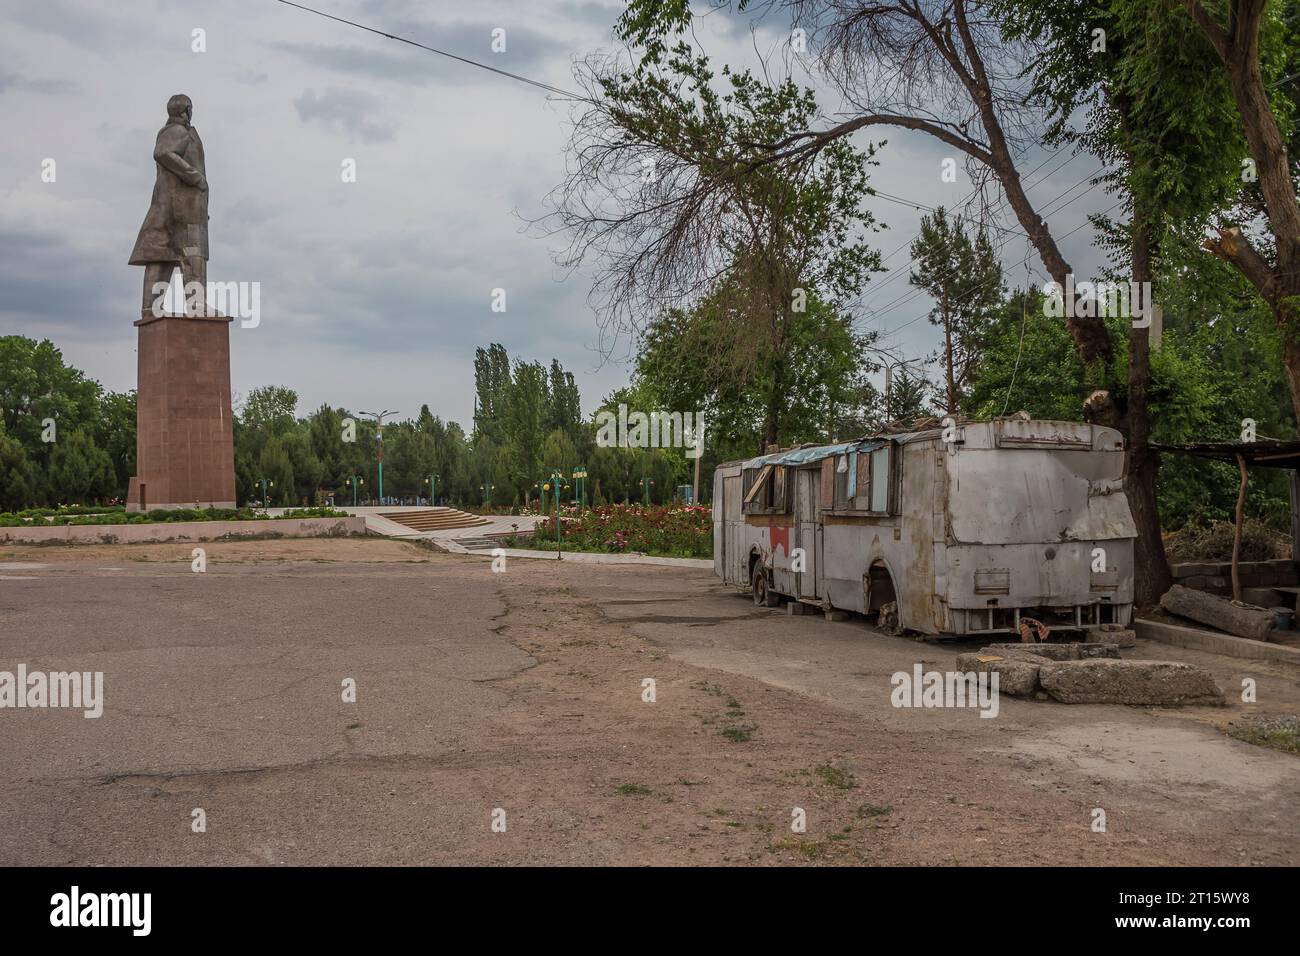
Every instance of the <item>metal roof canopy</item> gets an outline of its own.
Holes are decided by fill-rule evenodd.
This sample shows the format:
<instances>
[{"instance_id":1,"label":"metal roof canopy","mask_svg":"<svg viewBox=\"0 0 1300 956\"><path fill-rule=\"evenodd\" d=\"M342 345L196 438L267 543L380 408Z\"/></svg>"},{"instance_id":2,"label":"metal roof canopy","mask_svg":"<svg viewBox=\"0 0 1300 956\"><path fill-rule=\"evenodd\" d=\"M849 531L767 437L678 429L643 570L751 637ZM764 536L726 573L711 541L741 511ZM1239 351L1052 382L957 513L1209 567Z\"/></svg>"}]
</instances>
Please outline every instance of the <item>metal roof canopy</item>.
<instances>
[{"instance_id":1,"label":"metal roof canopy","mask_svg":"<svg viewBox=\"0 0 1300 956\"><path fill-rule=\"evenodd\" d=\"M914 432L885 434L832 444L810 444L737 462L728 462L723 464L740 464L743 469L748 470L771 464L796 467L814 463L826 458L852 453L868 452L891 443L906 444L940 435L938 428Z\"/></svg>"},{"instance_id":2,"label":"metal roof canopy","mask_svg":"<svg viewBox=\"0 0 1300 956\"><path fill-rule=\"evenodd\" d=\"M1300 469L1300 441L1259 440L1252 442L1209 442L1182 444L1164 444L1152 443L1152 447L1160 451L1174 451L1208 459L1236 463L1238 455L1250 466L1290 469Z\"/></svg>"}]
</instances>

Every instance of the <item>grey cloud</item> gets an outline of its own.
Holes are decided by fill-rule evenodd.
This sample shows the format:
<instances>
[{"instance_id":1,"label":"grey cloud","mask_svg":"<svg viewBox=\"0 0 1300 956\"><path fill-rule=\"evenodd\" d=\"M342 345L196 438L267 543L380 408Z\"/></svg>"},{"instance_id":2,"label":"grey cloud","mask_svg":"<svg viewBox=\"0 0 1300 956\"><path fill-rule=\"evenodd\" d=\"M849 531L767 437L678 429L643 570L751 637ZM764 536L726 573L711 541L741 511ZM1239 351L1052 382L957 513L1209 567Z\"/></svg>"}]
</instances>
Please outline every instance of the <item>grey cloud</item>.
<instances>
[{"instance_id":1,"label":"grey cloud","mask_svg":"<svg viewBox=\"0 0 1300 956\"><path fill-rule=\"evenodd\" d=\"M368 143L391 141L394 137L394 130L390 125L374 122L368 118L379 110L379 102L373 95L360 91L329 87L320 96L312 89L308 89L294 101L294 106L304 124L315 119L327 125L337 125Z\"/></svg>"},{"instance_id":2,"label":"grey cloud","mask_svg":"<svg viewBox=\"0 0 1300 956\"><path fill-rule=\"evenodd\" d=\"M10 17L24 27L33 31L57 36L81 48L101 52L110 46L132 39L138 42L142 39L132 24L113 14L106 15L94 6L69 2L69 0L21 0L9 12ZM107 7L117 6L109 3Z\"/></svg>"},{"instance_id":3,"label":"grey cloud","mask_svg":"<svg viewBox=\"0 0 1300 956\"><path fill-rule=\"evenodd\" d=\"M424 85L432 82L465 84L482 81L486 74L472 67L411 46L373 36L363 44L329 44L278 42L268 44L272 49L289 54L315 67L392 81ZM407 21L396 24L384 24L384 31L469 59L511 72L525 72L568 52L566 45L529 28L501 22L435 24ZM492 31L498 27L505 29L506 50L500 54L491 51Z\"/></svg>"},{"instance_id":4,"label":"grey cloud","mask_svg":"<svg viewBox=\"0 0 1300 956\"><path fill-rule=\"evenodd\" d=\"M81 89L76 82L66 79L53 79L27 78L11 73L0 73L0 95L11 89L51 95L76 93Z\"/></svg>"}]
</instances>

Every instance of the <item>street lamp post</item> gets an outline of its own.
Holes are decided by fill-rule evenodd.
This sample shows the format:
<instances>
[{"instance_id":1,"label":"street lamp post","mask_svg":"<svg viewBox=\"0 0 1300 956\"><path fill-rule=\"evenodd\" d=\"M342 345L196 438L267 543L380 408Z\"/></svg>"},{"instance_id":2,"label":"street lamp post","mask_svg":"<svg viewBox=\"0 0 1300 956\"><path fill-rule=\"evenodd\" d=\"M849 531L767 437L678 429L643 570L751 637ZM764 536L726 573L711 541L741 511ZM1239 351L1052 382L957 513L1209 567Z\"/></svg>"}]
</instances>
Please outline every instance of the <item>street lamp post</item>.
<instances>
[{"instance_id":1,"label":"street lamp post","mask_svg":"<svg viewBox=\"0 0 1300 956\"><path fill-rule=\"evenodd\" d=\"M483 493L483 506L484 508L488 507L492 491L494 486L491 482L486 482L481 485L481 489Z\"/></svg>"},{"instance_id":2,"label":"street lamp post","mask_svg":"<svg viewBox=\"0 0 1300 956\"><path fill-rule=\"evenodd\" d=\"M563 488L563 477L557 469L552 475L549 484L543 484L543 490L550 488L553 492L553 497L555 504L556 540L557 560L562 560L561 540L562 536L562 528L560 516L560 506Z\"/></svg>"},{"instance_id":3,"label":"street lamp post","mask_svg":"<svg viewBox=\"0 0 1300 956\"><path fill-rule=\"evenodd\" d=\"M573 471L573 478L575 482L575 498L579 505L580 511L586 509L586 479L588 475L585 465L580 465Z\"/></svg>"},{"instance_id":4,"label":"street lamp post","mask_svg":"<svg viewBox=\"0 0 1300 956\"><path fill-rule=\"evenodd\" d=\"M345 482L346 485L351 486L353 493L353 507L357 507L357 500L358 486L364 484L364 480L358 475L354 475Z\"/></svg>"},{"instance_id":5,"label":"street lamp post","mask_svg":"<svg viewBox=\"0 0 1300 956\"><path fill-rule=\"evenodd\" d=\"M259 479L261 489L262 505L264 510L268 508L269 504L268 497L267 498L268 493L267 489L274 486L273 480L269 480L266 478Z\"/></svg>"},{"instance_id":6,"label":"street lamp post","mask_svg":"<svg viewBox=\"0 0 1300 956\"><path fill-rule=\"evenodd\" d=\"M643 476L642 482L643 488L643 504L647 506L650 504L650 488L654 485L654 481L648 478Z\"/></svg>"},{"instance_id":7,"label":"street lamp post","mask_svg":"<svg viewBox=\"0 0 1300 956\"><path fill-rule=\"evenodd\" d=\"M430 507L436 507L436 491L437 483L440 477L438 474L434 473L429 476L425 481L425 483L430 484L431 489L430 496Z\"/></svg>"},{"instance_id":8,"label":"street lamp post","mask_svg":"<svg viewBox=\"0 0 1300 956\"><path fill-rule=\"evenodd\" d=\"M377 434L376 452L378 464L378 488L379 504L383 506L383 453L382 436L383 420L385 416L398 414L393 410L385 410L379 413L374 412L360 411L359 414L376 418Z\"/></svg>"}]
</instances>

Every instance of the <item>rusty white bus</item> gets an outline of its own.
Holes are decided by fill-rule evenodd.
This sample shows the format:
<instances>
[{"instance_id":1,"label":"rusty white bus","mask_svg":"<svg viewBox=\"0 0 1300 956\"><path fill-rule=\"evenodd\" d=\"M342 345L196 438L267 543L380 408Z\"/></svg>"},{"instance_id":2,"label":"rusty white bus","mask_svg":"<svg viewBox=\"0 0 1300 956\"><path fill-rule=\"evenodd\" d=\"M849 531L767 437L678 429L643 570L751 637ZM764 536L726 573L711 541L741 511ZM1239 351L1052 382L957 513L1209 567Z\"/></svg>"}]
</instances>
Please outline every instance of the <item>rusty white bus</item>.
<instances>
[{"instance_id":1,"label":"rusty white bus","mask_svg":"<svg viewBox=\"0 0 1300 956\"><path fill-rule=\"evenodd\" d=\"M1029 419L1022 415L828 445L804 446L718 466L713 480L714 571L727 583L750 589L757 604L775 606L783 599L865 614L885 630L933 635L1018 634L1022 617L1034 618L1055 630L1089 630L1108 624L1128 625L1132 613L1134 524L1122 485L1124 442L1116 430L1089 424Z\"/></svg>"}]
</instances>

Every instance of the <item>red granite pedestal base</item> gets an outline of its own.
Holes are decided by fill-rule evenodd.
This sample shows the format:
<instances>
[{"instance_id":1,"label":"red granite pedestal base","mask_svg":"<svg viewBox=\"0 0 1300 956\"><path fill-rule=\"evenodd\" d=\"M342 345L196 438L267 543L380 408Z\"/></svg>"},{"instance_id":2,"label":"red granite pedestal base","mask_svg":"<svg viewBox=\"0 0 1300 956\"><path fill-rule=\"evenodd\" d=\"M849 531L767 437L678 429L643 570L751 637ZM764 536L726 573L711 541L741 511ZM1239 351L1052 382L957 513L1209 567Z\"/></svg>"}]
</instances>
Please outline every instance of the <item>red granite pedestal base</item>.
<instances>
[{"instance_id":1,"label":"red granite pedestal base","mask_svg":"<svg viewBox=\"0 0 1300 956\"><path fill-rule=\"evenodd\" d=\"M161 317L145 316L135 323L138 330L137 442L136 475L129 480L127 511L145 511L157 508L234 507L236 498L232 424L228 317L167 315Z\"/></svg>"}]
</instances>

